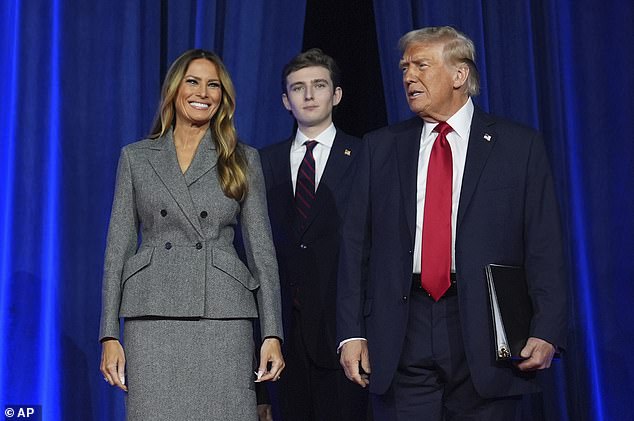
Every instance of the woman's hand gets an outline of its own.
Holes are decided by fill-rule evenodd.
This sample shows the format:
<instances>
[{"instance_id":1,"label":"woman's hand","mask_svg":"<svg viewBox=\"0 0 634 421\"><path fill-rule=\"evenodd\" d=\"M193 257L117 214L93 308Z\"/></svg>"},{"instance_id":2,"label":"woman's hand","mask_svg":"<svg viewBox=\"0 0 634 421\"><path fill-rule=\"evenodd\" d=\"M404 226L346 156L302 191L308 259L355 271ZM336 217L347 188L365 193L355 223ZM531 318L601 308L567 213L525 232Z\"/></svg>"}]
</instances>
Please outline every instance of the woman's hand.
<instances>
[{"instance_id":1,"label":"woman's hand","mask_svg":"<svg viewBox=\"0 0 634 421\"><path fill-rule=\"evenodd\" d=\"M279 339L274 337L269 337L263 341L260 352L260 365L258 369L256 382L269 381L269 380L276 381L279 379L281 373L285 366L281 350L281 344ZM269 362L271 365L271 369L267 370Z\"/></svg>"},{"instance_id":2,"label":"woman's hand","mask_svg":"<svg viewBox=\"0 0 634 421\"><path fill-rule=\"evenodd\" d=\"M125 356L123 348L118 340L114 339L107 339L102 342L102 355L100 367L100 370L103 375L105 380L112 386L114 385L127 392L128 390L125 384Z\"/></svg>"}]
</instances>

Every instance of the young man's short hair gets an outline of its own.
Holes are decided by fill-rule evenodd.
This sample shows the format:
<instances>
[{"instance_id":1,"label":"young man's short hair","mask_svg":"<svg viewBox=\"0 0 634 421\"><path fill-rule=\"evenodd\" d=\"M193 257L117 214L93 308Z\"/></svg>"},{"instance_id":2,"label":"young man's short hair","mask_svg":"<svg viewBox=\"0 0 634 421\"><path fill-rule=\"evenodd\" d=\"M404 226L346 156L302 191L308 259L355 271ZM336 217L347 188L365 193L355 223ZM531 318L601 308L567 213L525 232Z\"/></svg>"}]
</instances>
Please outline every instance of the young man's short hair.
<instances>
[{"instance_id":1,"label":"young man's short hair","mask_svg":"<svg viewBox=\"0 0 634 421\"><path fill-rule=\"evenodd\" d=\"M318 66L326 68L329 72L333 85L333 89L341 85L341 80L340 71L338 66L333 58L326 54L320 48L312 48L297 55L288 63L285 66L282 73L282 89L283 93L287 94L287 88L286 84L288 75L294 72L307 67Z\"/></svg>"}]
</instances>

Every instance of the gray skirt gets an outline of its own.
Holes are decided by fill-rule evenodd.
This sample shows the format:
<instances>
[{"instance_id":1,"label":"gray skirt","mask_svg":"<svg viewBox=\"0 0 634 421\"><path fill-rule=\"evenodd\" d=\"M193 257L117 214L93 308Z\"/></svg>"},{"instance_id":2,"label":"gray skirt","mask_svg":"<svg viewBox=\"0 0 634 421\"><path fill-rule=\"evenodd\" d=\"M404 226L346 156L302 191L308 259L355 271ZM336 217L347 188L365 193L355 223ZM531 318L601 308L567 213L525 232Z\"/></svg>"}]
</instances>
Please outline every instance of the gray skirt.
<instances>
[{"instance_id":1,"label":"gray skirt","mask_svg":"<svg viewBox=\"0 0 634 421\"><path fill-rule=\"evenodd\" d=\"M124 344L126 355L126 381L129 389L126 400L126 412L128 421L146 420L224 420L249 421L256 420L256 398L254 384L254 349L252 321L248 319L186 319L134 318L124 321Z\"/></svg>"}]
</instances>

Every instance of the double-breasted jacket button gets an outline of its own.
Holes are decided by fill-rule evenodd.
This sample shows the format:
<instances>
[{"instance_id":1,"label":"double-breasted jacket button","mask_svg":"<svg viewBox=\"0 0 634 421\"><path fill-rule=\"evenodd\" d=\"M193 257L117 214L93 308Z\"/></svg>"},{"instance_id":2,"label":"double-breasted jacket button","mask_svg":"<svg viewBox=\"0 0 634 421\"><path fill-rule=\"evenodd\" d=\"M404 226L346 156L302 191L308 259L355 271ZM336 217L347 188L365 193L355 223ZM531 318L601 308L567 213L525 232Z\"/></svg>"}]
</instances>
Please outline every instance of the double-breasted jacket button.
<instances>
[{"instance_id":1,"label":"double-breasted jacket button","mask_svg":"<svg viewBox=\"0 0 634 421\"><path fill-rule=\"evenodd\" d=\"M200 213L200 217L203 218L207 218L208 214L207 211L203 211Z\"/></svg>"},{"instance_id":2,"label":"double-breasted jacket button","mask_svg":"<svg viewBox=\"0 0 634 421\"><path fill-rule=\"evenodd\" d=\"M196 242L195 248L199 250L203 248L203 247L202 243L198 242L197 244Z\"/></svg>"},{"instance_id":3,"label":"double-breasted jacket button","mask_svg":"<svg viewBox=\"0 0 634 421\"><path fill-rule=\"evenodd\" d=\"M403 302L407 302L408 298L407 296L403 296L402 299Z\"/></svg>"},{"instance_id":4,"label":"double-breasted jacket button","mask_svg":"<svg viewBox=\"0 0 634 421\"><path fill-rule=\"evenodd\" d=\"M167 215L167 211L164 209L163 208L160 212L160 213L162 217L166 217Z\"/></svg>"},{"instance_id":5,"label":"double-breasted jacket button","mask_svg":"<svg viewBox=\"0 0 634 421\"><path fill-rule=\"evenodd\" d=\"M165 249L169 250L170 248L171 250L172 246L171 242L166 242L165 245Z\"/></svg>"},{"instance_id":6,"label":"double-breasted jacket button","mask_svg":"<svg viewBox=\"0 0 634 421\"><path fill-rule=\"evenodd\" d=\"M299 247L300 249L304 249L304 250L308 248L308 246L304 244L300 244Z\"/></svg>"}]
</instances>

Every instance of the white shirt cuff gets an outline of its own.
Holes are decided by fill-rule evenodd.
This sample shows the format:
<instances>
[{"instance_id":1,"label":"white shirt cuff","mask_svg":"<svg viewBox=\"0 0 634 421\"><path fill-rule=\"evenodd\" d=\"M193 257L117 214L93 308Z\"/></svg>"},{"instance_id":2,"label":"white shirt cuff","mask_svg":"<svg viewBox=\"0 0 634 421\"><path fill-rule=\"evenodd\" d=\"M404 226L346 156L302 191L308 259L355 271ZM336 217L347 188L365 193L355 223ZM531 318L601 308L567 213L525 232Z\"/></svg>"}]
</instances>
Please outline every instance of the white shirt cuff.
<instances>
[{"instance_id":1,"label":"white shirt cuff","mask_svg":"<svg viewBox=\"0 0 634 421\"><path fill-rule=\"evenodd\" d=\"M340 342L338 347L337 348L337 353L339 353L343 345L348 342L356 340L360 340L367 341L367 339L366 338L358 337L353 337L355 338L350 338L343 340Z\"/></svg>"}]
</instances>

